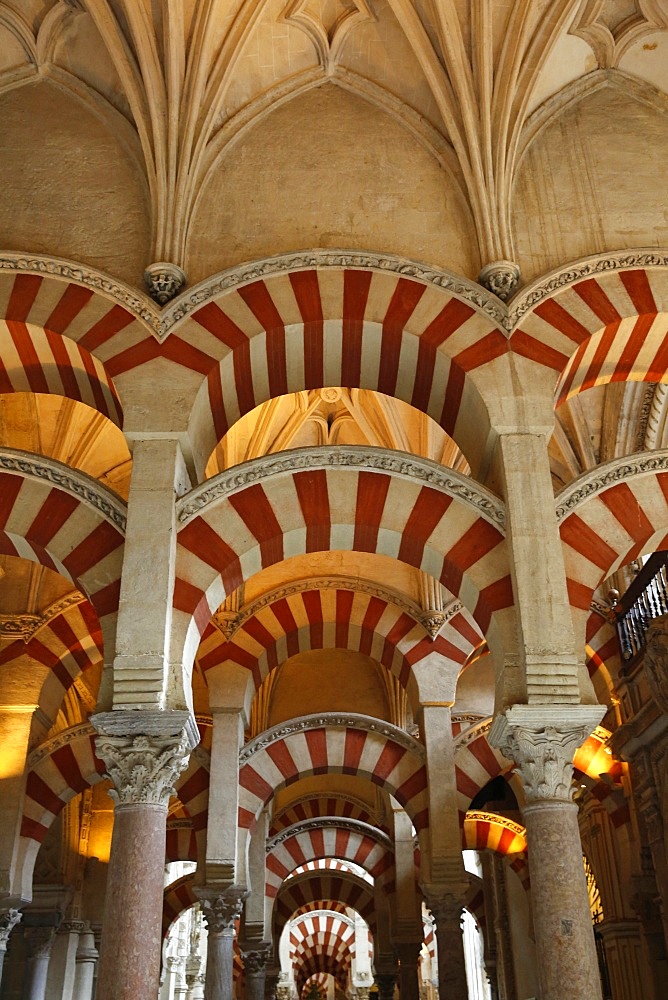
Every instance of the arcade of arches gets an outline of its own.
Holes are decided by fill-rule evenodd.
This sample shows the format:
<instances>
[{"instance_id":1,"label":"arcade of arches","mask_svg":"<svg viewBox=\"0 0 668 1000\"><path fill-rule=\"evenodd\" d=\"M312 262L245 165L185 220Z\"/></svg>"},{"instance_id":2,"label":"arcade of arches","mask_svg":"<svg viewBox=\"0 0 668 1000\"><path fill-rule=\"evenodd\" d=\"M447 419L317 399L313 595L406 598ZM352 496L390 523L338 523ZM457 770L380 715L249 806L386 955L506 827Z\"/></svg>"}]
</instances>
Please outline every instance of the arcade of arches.
<instances>
[{"instance_id":1,"label":"arcade of arches","mask_svg":"<svg viewBox=\"0 0 668 1000\"><path fill-rule=\"evenodd\" d=\"M4 1000L299 1000L393 1000L661 1000L668 971L668 618L668 10L659 0L0 0L0 997Z\"/></svg>"}]
</instances>

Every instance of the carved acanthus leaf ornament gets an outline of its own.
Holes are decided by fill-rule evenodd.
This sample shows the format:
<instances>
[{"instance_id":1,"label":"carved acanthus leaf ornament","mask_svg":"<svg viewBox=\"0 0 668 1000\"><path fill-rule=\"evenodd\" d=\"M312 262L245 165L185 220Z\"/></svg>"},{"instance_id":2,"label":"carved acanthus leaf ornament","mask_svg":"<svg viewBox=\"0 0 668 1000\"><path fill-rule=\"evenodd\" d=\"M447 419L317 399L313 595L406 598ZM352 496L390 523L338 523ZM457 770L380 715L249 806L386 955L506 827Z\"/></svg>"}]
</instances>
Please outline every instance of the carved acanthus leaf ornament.
<instances>
[{"instance_id":1,"label":"carved acanthus leaf ornament","mask_svg":"<svg viewBox=\"0 0 668 1000\"><path fill-rule=\"evenodd\" d=\"M96 753L104 762L107 774L114 786L109 793L117 805L124 805L141 803L166 805L171 795L175 794L174 784L179 775L186 768L189 758L190 744L186 735L174 736L154 736L140 735L127 737L99 734L96 741Z\"/></svg>"}]
</instances>

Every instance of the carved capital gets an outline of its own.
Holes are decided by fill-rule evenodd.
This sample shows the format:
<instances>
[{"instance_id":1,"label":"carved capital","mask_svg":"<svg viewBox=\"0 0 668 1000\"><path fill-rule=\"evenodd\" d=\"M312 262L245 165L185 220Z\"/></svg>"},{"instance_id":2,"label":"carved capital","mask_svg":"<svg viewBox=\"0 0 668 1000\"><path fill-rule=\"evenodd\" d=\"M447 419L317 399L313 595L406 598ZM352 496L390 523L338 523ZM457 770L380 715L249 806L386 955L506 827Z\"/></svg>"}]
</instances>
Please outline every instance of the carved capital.
<instances>
[{"instance_id":1,"label":"carved capital","mask_svg":"<svg viewBox=\"0 0 668 1000\"><path fill-rule=\"evenodd\" d=\"M23 915L20 910L13 908L9 908L0 914L0 952L6 951L9 937L13 929L21 920Z\"/></svg>"},{"instance_id":2,"label":"carved capital","mask_svg":"<svg viewBox=\"0 0 668 1000\"><path fill-rule=\"evenodd\" d=\"M600 721L605 710L603 706L536 706L516 705L494 720L489 735L490 743L499 748L508 759L515 761L529 803L546 800L572 801L573 791L572 782L574 754Z\"/></svg>"},{"instance_id":3,"label":"carved capital","mask_svg":"<svg viewBox=\"0 0 668 1000\"><path fill-rule=\"evenodd\" d=\"M450 889L440 889L426 886L422 886L425 902L436 924L437 932L449 931L460 933L463 916L464 903L466 887L454 887Z\"/></svg>"},{"instance_id":4,"label":"carved capital","mask_svg":"<svg viewBox=\"0 0 668 1000\"><path fill-rule=\"evenodd\" d=\"M29 958L33 960L44 960L49 958L52 946L55 936L55 928L52 926L37 926L35 927L26 927L24 934L24 939L27 945Z\"/></svg>"},{"instance_id":5,"label":"carved capital","mask_svg":"<svg viewBox=\"0 0 668 1000\"><path fill-rule=\"evenodd\" d=\"M96 740L96 753L105 764L106 773L115 786L109 793L117 805L145 804L166 805L174 790L174 782L187 765L194 742L188 713L182 712L148 713L138 712L112 712L94 715L91 720L98 733ZM149 731L136 731L142 727Z\"/></svg>"},{"instance_id":6,"label":"carved capital","mask_svg":"<svg viewBox=\"0 0 668 1000\"><path fill-rule=\"evenodd\" d=\"M169 262L156 262L145 268L144 279L151 297L162 306L178 295L186 283L186 274L179 266Z\"/></svg>"},{"instance_id":7,"label":"carved capital","mask_svg":"<svg viewBox=\"0 0 668 1000\"><path fill-rule=\"evenodd\" d=\"M396 975L392 973L377 973L375 977L375 981L378 988L379 1000L391 1000L393 999L396 980Z\"/></svg>"},{"instance_id":8,"label":"carved capital","mask_svg":"<svg viewBox=\"0 0 668 1000\"><path fill-rule=\"evenodd\" d=\"M197 887L194 891L200 902L203 917L206 922L209 934L232 937L235 930L235 924L240 918L244 903L249 894L248 890L238 887L233 887L221 891L219 888L205 887Z\"/></svg>"},{"instance_id":9,"label":"carved capital","mask_svg":"<svg viewBox=\"0 0 668 1000\"><path fill-rule=\"evenodd\" d=\"M242 946L240 950L247 976L258 976L264 974L271 955L271 946L269 942L260 942L251 946Z\"/></svg>"},{"instance_id":10,"label":"carved capital","mask_svg":"<svg viewBox=\"0 0 668 1000\"><path fill-rule=\"evenodd\" d=\"M485 265L480 272L478 282L505 302L510 298L518 286L520 278L520 269L514 262L506 260L498 260Z\"/></svg>"}]
</instances>

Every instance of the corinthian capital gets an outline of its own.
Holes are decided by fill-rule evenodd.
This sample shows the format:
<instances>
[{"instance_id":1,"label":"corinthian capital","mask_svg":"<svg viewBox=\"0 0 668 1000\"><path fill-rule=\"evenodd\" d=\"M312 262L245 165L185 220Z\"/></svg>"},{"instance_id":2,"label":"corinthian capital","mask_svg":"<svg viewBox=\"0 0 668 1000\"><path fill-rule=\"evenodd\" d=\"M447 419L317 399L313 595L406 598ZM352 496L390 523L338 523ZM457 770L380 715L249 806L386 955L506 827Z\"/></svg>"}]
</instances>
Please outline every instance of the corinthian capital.
<instances>
[{"instance_id":1,"label":"corinthian capital","mask_svg":"<svg viewBox=\"0 0 668 1000\"><path fill-rule=\"evenodd\" d=\"M195 744L187 712L146 713L140 712L111 712L94 716L91 720L99 734L96 739L96 753L105 763L106 773L115 786L109 793L117 804L123 805L144 803L166 805L174 790L174 782L187 765L190 751Z\"/></svg>"},{"instance_id":2,"label":"corinthian capital","mask_svg":"<svg viewBox=\"0 0 668 1000\"><path fill-rule=\"evenodd\" d=\"M248 895L248 890L240 887L233 887L223 890L216 888L203 886L205 887L195 887L194 891L200 902L202 913L210 934L233 936L236 922L240 918L244 902Z\"/></svg>"},{"instance_id":3,"label":"corinthian capital","mask_svg":"<svg viewBox=\"0 0 668 1000\"><path fill-rule=\"evenodd\" d=\"M245 970L247 975L256 976L264 973L268 962L271 956L271 945L267 942L258 942L257 944L244 946L240 948Z\"/></svg>"},{"instance_id":4,"label":"corinthian capital","mask_svg":"<svg viewBox=\"0 0 668 1000\"><path fill-rule=\"evenodd\" d=\"M528 801L556 800L571 801L573 794L572 779L574 754L601 720L605 707L598 705L574 705L552 706L515 705L495 719L489 734L489 741L509 759L515 761Z\"/></svg>"},{"instance_id":5,"label":"corinthian capital","mask_svg":"<svg viewBox=\"0 0 668 1000\"><path fill-rule=\"evenodd\" d=\"M23 915L20 910L13 908L9 908L0 914L0 951L6 951L8 940L12 930L20 921Z\"/></svg>"}]
</instances>

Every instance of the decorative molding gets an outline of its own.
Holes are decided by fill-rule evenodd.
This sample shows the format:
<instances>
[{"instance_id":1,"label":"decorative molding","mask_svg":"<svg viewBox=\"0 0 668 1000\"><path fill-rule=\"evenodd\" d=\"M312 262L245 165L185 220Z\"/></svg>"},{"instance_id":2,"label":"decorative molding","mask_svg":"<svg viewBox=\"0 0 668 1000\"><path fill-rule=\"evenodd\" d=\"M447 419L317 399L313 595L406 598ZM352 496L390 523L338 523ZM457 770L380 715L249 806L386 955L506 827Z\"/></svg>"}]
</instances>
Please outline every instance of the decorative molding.
<instances>
[{"instance_id":1,"label":"decorative molding","mask_svg":"<svg viewBox=\"0 0 668 1000\"><path fill-rule=\"evenodd\" d=\"M320 714L299 717L265 731L257 736L243 747L239 755L240 766L248 762L258 753L274 743L291 735L323 728L328 729L338 729L349 728L361 731L371 732L390 739L412 752L421 760L426 760L426 752L424 747L399 728L387 722L356 713L318 713Z\"/></svg>"},{"instance_id":2,"label":"decorative molding","mask_svg":"<svg viewBox=\"0 0 668 1000\"><path fill-rule=\"evenodd\" d=\"M466 812L464 819L465 822L470 820L493 824L504 828L516 835L526 839L526 828L519 824L500 814L476 810L471 810Z\"/></svg>"},{"instance_id":3,"label":"decorative molding","mask_svg":"<svg viewBox=\"0 0 668 1000\"><path fill-rule=\"evenodd\" d=\"M416 603L407 599L395 591L369 581L361 580L352 581L349 577L333 575L298 581L292 584L273 589L237 611L228 611L223 608L216 612L212 619L212 623L229 642L237 630L260 611L276 602L303 592L319 590L339 590L363 593L382 599L406 613L425 629L435 639L445 623L464 610L460 601L453 599L441 612L425 611ZM441 622L434 635L428 621L437 614L441 617Z\"/></svg>"},{"instance_id":4,"label":"decorative molding","mask_svg":"<svg viewBox=\"0 0 668 1000\"><path fill-rule=\"evenodd\" d=\"M12 271L49 276L83 285L101 293L107 297L120 304L157 334L160 328L159 314L155 305L149 298L103 272L69 260L35 254L10 253L5 251L0 257L0 271Z\"/></svg>"},{"instance_id":5,"label":"decorative molding","mask_svg":"<svg viewBox=\"0 0 668 1000\"><path fill-rule=\"evenodd\" d=\"M93 478L58 461L42 456L31 456L16 449L2 448L0 452L0 470L19 473L29 478L48 482L81 500L96 510L124 534L126 529L126 521L127 507L124 501Z\"/></svg>"},{"instance_id":6,"label":"decorative molding","mask_svg":"<svg viewBox=\"0 0 668 1000\"><path fill-rule=\"evenodd\" d=\"M668 449L656 452L647 452L615 459L584 474L570 484L556 496L556 517L559 522L584 502L612 485L638 476L668 471Z\"/></svg>"},{"instance_id":7,"label":"decorative molding","mask_svg":"<svg viewBox=\"0 0 668 1000\"><path fill-rule=\"evenodd\" d=\"M490 736L490 743L495 746L510 760L515 761L517 772L521 778L528 804L553 800L571 803L573 796L573 758L576 751L596 727L605 711L605 706L598 705L578 706L514 705L503 714L496 717Z\"/></svg>"},{"instance_id":8,"label":"decorative molding","mask_svg":"<svg viewBox=\"0 0 668 1000\"><path fill-rule=\"evenodd\" d=\"M668 268L668 251L654 248L640 248L635 250L623 250L611 253L588 256L542 276L522 290L508 311L506 329L513 330L525 314L530 311L538 304L563 288L587 278L614 271L643 268Z\"/></svg>"},{"instance_id":9,"label":"decorative molding","mask_svg":"<svg viewBox=\"0 0 668 1000\"><path fill-rule=\"evenodd\" d=\"M475 723L467 729L459 733L455 739L455 752L460 748L467 746L478 738L487 734L492 726L492 717L487 717Z\"/></svg>"},{"instance_id":10,"label":"decorative molding","mask_svg":"<svg viewBox=\"0 0 668 1000\"><path fill-rule=\"evenodd\" d=\"M0 638L9 639L21 638L27 644L38 631L52 620L72 608L82 603L87 599L81 591L76 590L51 604L45 611L38 615L31 614L11 615L0 614Z\"/></svg>"},{"instance_id":11,"label":"decorative molding","mask_svg":"<svg viewBox=\"0 0 668 1000\"><path fill-rule=\"evenodd\" d=\"M637 418L637 430L635 444L635 451L640 452L656 446L646 444L650 432L650 417L652 420L653 430L656 426L655 415L657 410L656 399L662 402L665 395L665 387L660 383L649 382L641 386L642 394L639 412ZM663 392L659 389L660 385Z\"/></svg>"},{"instance_id":12,"label":"decorative molding","mask_svg":"<svg viewBox=\"0 0 668 1000\"><path fill-rule=\"evenodd\" d=\"M271 853L275 847L295 836L315 830L328 829L334 827L370 837L390 851L395 850L390 837L377 827L359 820L336 816L325 816L303 821L287 827L266 841L266 854Z\"/></svg>"},{"instance_id":13,"label":"decorative molding","mask_svg":"<svg viewBox=\"0 0 668 1000\"><path fill-rule=\"evenodd\" d=\"M363 251L339 249L313 249L270 257L240 265L204 280L184 293L164 311L159 322L159 335L162 340L173 326L207 302L229 291L250 283L282 273L314 269L360 269L395 274L440 288L467 302L502 328L507 329L508 310L500 300L480 285L461 276L400 256Z\"/></svg>"},{"instance_id":14,"label":"decorative molding","mask_svg":"<svg viewBox=\"0 0 668 1000\"><path fill-rule=\"evenodd\" d=\"M494 494L465 476L431 461L403 452L378 448L333 446L324 448L301 448L258 458L221 473L197 487L177 502L177 518L182 527L209 507L246 487L280 474L308 469L349 468L384 472L432 486L475 510L477 514L503 532L505 527L505 505Z\"/></svg>"},{"instance_id":15,"label":"decorative molding","mask_svg":"<svg viewBox=\"0 0 668 1000\"><path fill-rule=\"evenodd\" d=\"M95 729L88 721L71 727L45 742L39 745L28 755L27 762L29 769L35 768L38 763L44 759L51 756L55 751L77 740L88 736L95 735Z\"/></svg>"}]
</instances>

